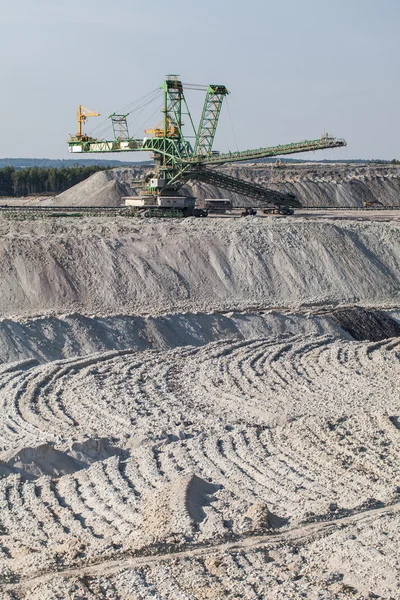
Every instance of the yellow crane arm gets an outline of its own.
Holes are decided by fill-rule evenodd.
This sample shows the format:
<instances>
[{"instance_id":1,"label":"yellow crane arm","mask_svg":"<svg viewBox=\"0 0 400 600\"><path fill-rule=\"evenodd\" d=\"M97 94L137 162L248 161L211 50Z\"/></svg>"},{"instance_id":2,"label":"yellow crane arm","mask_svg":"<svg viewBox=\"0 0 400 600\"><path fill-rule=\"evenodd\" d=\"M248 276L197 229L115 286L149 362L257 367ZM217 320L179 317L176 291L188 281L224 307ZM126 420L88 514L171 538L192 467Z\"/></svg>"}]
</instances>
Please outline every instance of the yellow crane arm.
<instances>
[{"instance_id":1,"label":"yellow crane arm","mask_svg":"<svg viewBox=\"0 0 400 600\"><path fill-rule=\"evenodd\" d=\"M78 125L78 131L77 138L82 138L83 134L82 131L82 127L85 122L86 122L88 117L95 117L100 116L100 113L97 113L90 110L86 108L79 104L78 109L77 117Z\"/></svg>"},{"instance_id":2,"label":"yellow crane arm","mask_svg":"<svg viewBox=\"0 0 400 600\"><path fill-rule=\"evenodd\" d=\"M151 134L157 138L168 137L174 137L179 135L179 129L175 126L170 124L168 117L166 119L166 126L167 128L165 132L163 126L163 121L157 124L156 128L152 129L146 129L145 132L147 134Z\"/></svg>"}]
</instances>

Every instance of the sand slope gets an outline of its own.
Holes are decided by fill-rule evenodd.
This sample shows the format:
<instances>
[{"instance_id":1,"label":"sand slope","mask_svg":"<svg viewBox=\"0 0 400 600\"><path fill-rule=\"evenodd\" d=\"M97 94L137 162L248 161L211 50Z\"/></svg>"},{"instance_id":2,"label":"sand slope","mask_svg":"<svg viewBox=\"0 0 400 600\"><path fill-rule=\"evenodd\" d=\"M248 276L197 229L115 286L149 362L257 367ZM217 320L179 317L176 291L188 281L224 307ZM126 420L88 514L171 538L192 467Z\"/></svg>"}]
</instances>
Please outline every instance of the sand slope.
<instances>
[{"instance_id":1,"label":"sand slope","mask_svg":"<svg viewBox=\"0 0 400 600\"><path fill-rule=\"evenodd\" d=\"M340 322L329 315L287 314L272 311L267 313L188 314L173 314L161 316L135 316L121 315L100 317L75 314L68 315L36 318L16 321L6 319L0 320L0 359L5 362L11 362L27 358L34 358L41 362L45 362L108 350L139 349L166 349L179 346L192 345L200 346L208 342L224 339L249 339L259 336L275 336L285 334L330 334L349 339L353 337L340 326ZM365 329L362 339L372 339L370 330ZM351 321L354 329L356 318Z\"/></svg>"},{"instance_id":2,"label":"sand slope","mask_svg":"<svg viewBox=\"0 0 400 600\"><path fill-rule=\"evenodd\" d=\"M51 220L40 222L0 222L0 315L4 316L79 312L85 314L156 313L247 309L251 307L297 307L302 305L345 304L361 304L373 306L398 305L400 293L400 236L398 223L350 222L252 219L244 220L203 220L189 219L177 221L159 220L147 222L124 219L88 218L77 222L70 219Z\"/></svg>"},{"instance_id":3,"label":"sand slope","mask_svg":"<svg viewBox=\"0 0 400 600\"><path fill-rule=\"evenodd\" d=\"M125 195L124 190L121 185L112 176L112 172L106 171L101 171L96 173L81 183L58 195L55 199L47 202L52 205L75 206L120 206L122 195Z\"/></svg>"}]
</instances>

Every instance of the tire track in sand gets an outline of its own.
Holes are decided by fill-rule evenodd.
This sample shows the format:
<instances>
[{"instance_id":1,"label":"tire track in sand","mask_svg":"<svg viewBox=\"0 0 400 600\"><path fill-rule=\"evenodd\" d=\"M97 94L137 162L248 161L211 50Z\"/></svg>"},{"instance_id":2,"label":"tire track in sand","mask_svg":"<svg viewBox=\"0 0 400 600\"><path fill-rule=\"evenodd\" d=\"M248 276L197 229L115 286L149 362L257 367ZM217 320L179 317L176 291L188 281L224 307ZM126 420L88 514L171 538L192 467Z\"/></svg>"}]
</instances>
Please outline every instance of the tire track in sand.
<instances>
[{"instance_id":1,"label":"tire track in sand","mask_svg":"<svg viewBox=\"0 0 400 600\"><path fill-rule=\"evenodd\" d=\"M164 551L146 554L138 554L124 558L119 555L116 559L99 560L83 567L62 568L47 574L38 574L22 579L17 583L5 584L0 588L4 591L25 591L30 588L50 581L58 577L111 576L122 571L148 565L180 559L202 557L210 555L218 555L260 548L276 548L284 544L289 544L300 546L330 535L337 530L356 524L360 524L371 519L394 515L400 512L400 502L391 505L379 508L368 509L337 519L304 524L286 530L280 533L270 533L263 535L244 536L240 539L205 545L203 544L172 551L167 547Z\"/></svg>"}]
</instances>

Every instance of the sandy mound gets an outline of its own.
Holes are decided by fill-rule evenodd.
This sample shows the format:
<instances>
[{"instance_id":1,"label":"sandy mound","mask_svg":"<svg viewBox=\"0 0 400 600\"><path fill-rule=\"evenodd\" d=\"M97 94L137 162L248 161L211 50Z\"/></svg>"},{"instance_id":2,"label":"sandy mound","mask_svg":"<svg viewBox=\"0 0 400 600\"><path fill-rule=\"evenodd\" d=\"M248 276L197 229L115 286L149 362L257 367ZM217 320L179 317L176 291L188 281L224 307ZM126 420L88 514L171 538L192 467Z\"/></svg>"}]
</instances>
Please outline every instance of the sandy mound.
<instances>
[{"instance_id":1,"label":"sandy mound","mask_svg":"<svg viewBox=\"0 0 400 600\"><path fill-rule=\"evenodd\" d=\"M145 535L150 536L150 540L154 542L164 542L175 538L180 539L180 536L191 537L197 526L207 517L203 507L209 504L211 497L220 487L212 484L193 474L185 477L179 477L170 483L166 484L150 498L143 508L143 521L141 526Z\"/></svg>"},{"instance_id":2,"label":"sandy mound","mask_svg":"<svg viewBox=\"0 0 400 600\"><path fill-rule=\"evenodd\" d=\"M265 502L258 502L251 505L247 511L243 515L241 526L244 531L248 531L254 534L256 532L261 532L269 529L282 527L288 523L288 519L283 519L272 513Z\"/></svg>"},{"instance_id":3,"label":"sandy mound","mask_svg":"<svg viewBox=\"0 0 400 600\"><path fill-rule=\"evenodd\" d=\"M25 447L5 452L0 455L0 476L7 476L11 474L18 474L24 479L35 479L44 475L52 477L59 477L63 475L74 473L89 466L95 462L103 460L113 456L121 454L121 450L110 445L108 439L89 439L81 442L73 442L66 451L57 449L52 445L47 443L32 447Z\"/></svg>"},{"instance_id":4,"label":"sandy mound","mask_svg":"<svg viewBox=\"0 0 400 600\"><path fill-rule=\"evenodd\" d=\"M189 345L198 346L214 341L226 339L252 339L258 337L297 335L331 335L339 338L377 341L400 334L400 311L376 311L353 308L318 314L307 312L282 313L277 311L212 314L192 313L147 317L122 315L111 317L91 317L75 314L56 317L42 317L19 321L7 319L0 320L0 359L5 362L19 361L31 357L43 362L90 354L96 351L121 350L128 348L140 350L151 349L159 350Z\"/></svg>"},{"instance_id":5,"label":"sandy mound","mask_svg":"<svg viewBox=\"0 0 400 600\"><path fill-rule=\"evenodd\" d=\"M226 339L250 339L260 336L296 335L301 333L318 335L329 334L344 338L351 338L330 315L284 314L274 311L266 314L249 313L209 314L172 314L163 316L145 317L137 316L91 317L75 314L56 317L42 317L22 321L0 320L0 359L9 362L31 357L43 362L89 354L97 351L118 350L133 348L138 350L151 349L164 349L189 345L200 346L208 342ZM348 322L355 324L357 312L355 318Z\"/></svg>"},{"instance_id":6,"label":"sandy mound","mask_svg":"<svg viewBox=\"0 0 400 600\"><path fill-rule=\"evenodd\" d=\"M101 171L94 174L90 177L47 202L42 202L42 204L69 206L119 206L123 203L122 198L127 194L122 184L115 180L112 171Z\"/></svg>"},{"instance_id":7,"label":"sandy mound","mask_svg":"<svg viewBox=\"0 0 400 600\"><path fill-rule=\"evenodd\" d=\"M5 476L12 474L19 474L25 479L34 479L43 475L49 475L52 477L58 477L62 475L75 472L79 467L76 463L73 458L64 453L57 450L49 444L42 444L38 446L22 448L16 451L9 451L0 455L0 475ZM80 468L83 468L83 463Z\"/></svg>"},{"instance_id":8,"label":"sandy mound","mask_svg":"<svg viewBox=\"0 0 400 600\"><path fill-rule=\"evenodd\" d=\"M73 457L75 461L79 461L84 464L88 465L100 460L105 460L113 456L121 455L121 450L113 445L109 439L105 438L96 439L95 437L71 443L67 451L69 455Z\"/></svg>"}]
</instances>

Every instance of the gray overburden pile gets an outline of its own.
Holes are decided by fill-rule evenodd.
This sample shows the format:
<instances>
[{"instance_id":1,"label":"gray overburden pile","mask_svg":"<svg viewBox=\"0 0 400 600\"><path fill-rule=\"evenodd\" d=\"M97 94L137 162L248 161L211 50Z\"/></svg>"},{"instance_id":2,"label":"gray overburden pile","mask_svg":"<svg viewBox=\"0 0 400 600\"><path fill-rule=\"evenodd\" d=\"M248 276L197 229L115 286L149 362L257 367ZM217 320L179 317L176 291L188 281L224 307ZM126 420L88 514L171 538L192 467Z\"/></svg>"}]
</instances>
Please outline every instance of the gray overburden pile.
<instances>
[{"instance_id":1,"label":"gray overburden pile","mask_svg":"<svg viewBox=\"0 0 400 600\"><path fill-rule=\"evenodd\" d=\"M237 166L220 167L222 173L262 185L275 190L294 193L304 206L329 206L362 207L365 201L378 201L387 206L400 206L400 169L399 165L359 164L326 164L322 163L286 164L277 167L272 163L254 163ZM131 180L142 177L149 171L149 167L138 167L133 169L121 168L95 174L88 179L61 194L51 201L46 201L42 204L57 204L65 206L117 206L123 203L122 197L137 194ZM254 206L254 200L230 193L205 183L189 184L183 188L183 193L197 197L200 201L205 198L232 198L235 206Z\"/></svg>"}]
</instances>

